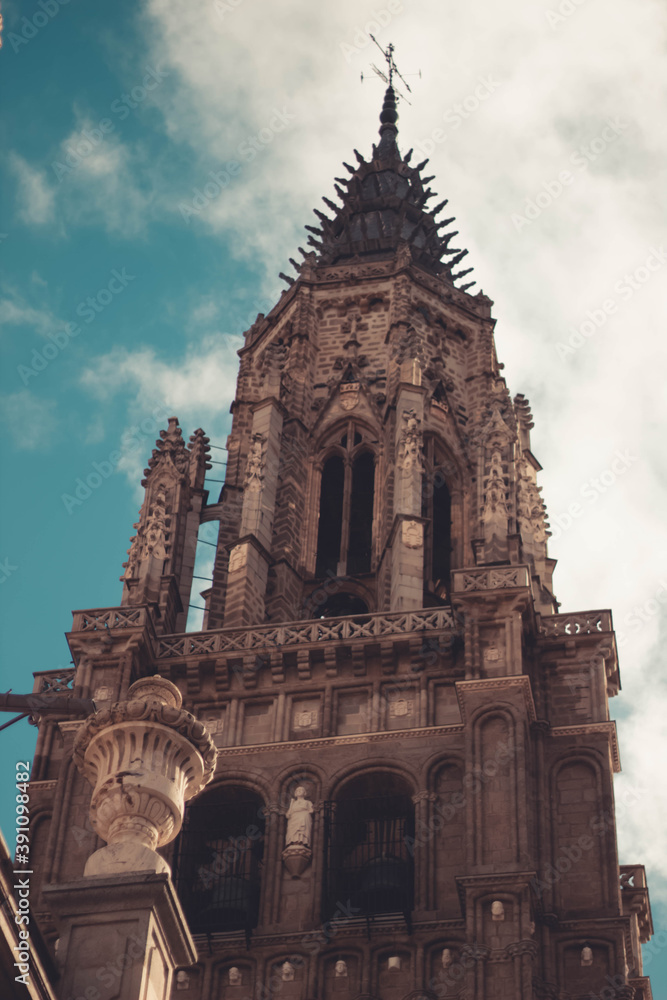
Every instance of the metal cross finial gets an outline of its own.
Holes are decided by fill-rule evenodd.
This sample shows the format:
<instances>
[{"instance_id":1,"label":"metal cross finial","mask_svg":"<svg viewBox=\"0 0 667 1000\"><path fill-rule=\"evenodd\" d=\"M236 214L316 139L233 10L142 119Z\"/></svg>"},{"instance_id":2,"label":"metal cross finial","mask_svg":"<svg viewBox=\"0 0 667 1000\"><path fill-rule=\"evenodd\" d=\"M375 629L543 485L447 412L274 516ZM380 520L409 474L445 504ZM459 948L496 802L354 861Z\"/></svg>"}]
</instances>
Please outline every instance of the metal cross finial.
<instances>
[{"instance_id":1,"label":"metal cross finial","mask_svg":"<svg viewBox=\"0 0 667 1000\"><path fill-rule=\"evenodd\" d=\"M393 43L389 43L386 50L382 48L375 37L369 31L369 36L381 52L386 60L388 68L388 75L383 71L373 64L372 69L387 85L395 90L396 94L408 103L410 103L405 96L395 87L394 80L394 75L401 81L408 93L411 93L411 89L407 82L396 66L394 58L394 47ZM363 72L361 78L363 83ZM421 70L419 74L421 77Z\"/></svg>"}]
</instances>

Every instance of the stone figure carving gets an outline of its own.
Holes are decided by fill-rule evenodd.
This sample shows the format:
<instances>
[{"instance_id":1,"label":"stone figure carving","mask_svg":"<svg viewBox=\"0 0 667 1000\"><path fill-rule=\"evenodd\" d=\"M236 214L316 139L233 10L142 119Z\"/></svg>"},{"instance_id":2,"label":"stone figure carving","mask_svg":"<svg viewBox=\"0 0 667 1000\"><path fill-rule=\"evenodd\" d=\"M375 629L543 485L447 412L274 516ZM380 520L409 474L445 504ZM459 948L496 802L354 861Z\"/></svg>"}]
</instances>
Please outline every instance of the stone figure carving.
<instances>
[{"instance_id":1,"label":"stone figure carving","mask_svg":"<svg viewBox=\"0 0 667 1000\"><path fill-rule=\"evenodd\" d=\"M347 963L343 960L338 960L335 964L335 978L346 978L348 975Z\"/></svg>"},{"instance_id":2,"label":"stone figure carving","mask_svg":"<svg viewBox=\"0 0 667 1000\"><path fill-rule=\"evenodd\" d=\"M581 953L581 966L591 966L593 963L593 954L592 949L588 946L584 946Z\"/></svg>"},{"instance_id":3,"label":"stone figure carving","mask_svg":"<svg viewBox=\"0 0 667 1000\"><path fill-rule=\"evenodd\" d=\"M306 796L306 792L304 786L300 786L296 789L287 812L287 827L285 845L297 844L310 847L311 840L313 804Z\"/></svg>"},{"instance_id":4,"label":"stone figure carving","mask_svg":"<svg viewBox=\"0 0 667 1000\"><path fill-rule=\"evenodd\" d=\"M253 434L252 441L248 455L246 468L245 481L245 488L249 490L259 490L262 484L263 474L265 436L261 434Z\"/></svg>"},{"instance_id":5,"label":"stone figure carving","mask_svg":"<svg viewBox=\"0 0 667 1000\"><path fill-rule=\"evenodd\" d=\"M229 985L234 986L242 986L242 975L238 967L231 967L228 973L228 977Z\"/></svg>"},{"instance_id":6,"label":"stone figure carving","mask_svg":"<svg viewBox=\"0 0 667 1000\"><path fill-rule=\"evenodd\" d=\"M444 948L442 952L441 961L443 969L448 969L452 964L453 960L451 950L448 948Z\"/></svg>"},{"instance_id":7,"label":"stone figure carving","mask_svg":"<svg viewBox=\"0 0 667 1000\"><path fill-rule=\"evenodd\" d=\"M505 917L505 912L503 903L497 900L492 902L491 907L491 913L493 921L504 921Z\"/></svg>"},{"instance_id":8,"label":"stone figure carving","mask_svg":"<svg viewBox=\"0 0 667 1000\"><path fill-rule=\"evenodd\" d=\"M405 410L403 414L404 425L402 429L399 450L399 464L404 472L408 472L415 468L421 469L420 451L421 447L421 423L414 410Z\"/></svg>"},{"instance_id":9,"label":"stone figure carving","mask_svg":"<svg viewBox=\"0 0 667 1000\"><path fill-rule=\"evenodd\" d=\"M290 982L294 981L295 977L295 968L289 961L285 961L281 967L281 977L283 982Z\"/></svg>"}]
</instances>

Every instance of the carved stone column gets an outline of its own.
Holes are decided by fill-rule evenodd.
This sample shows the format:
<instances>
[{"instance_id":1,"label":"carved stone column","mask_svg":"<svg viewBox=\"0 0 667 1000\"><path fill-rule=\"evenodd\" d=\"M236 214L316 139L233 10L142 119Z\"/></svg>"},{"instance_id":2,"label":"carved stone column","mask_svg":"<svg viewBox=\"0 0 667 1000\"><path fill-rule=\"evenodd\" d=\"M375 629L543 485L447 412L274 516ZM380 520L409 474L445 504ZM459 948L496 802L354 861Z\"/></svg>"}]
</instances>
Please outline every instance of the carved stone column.
<instances>
[{"instance_id":1,"label":"carved stone column","mask_svg":"<svg viewBox=\"0 0 667 1000\"><path fill-rule=\"evenodd\" d=\"M75 763L94 787L90 809L92 826L109 843L89 857L83 879L45 887L44 898L60 925L58 963L61 969L60 997L96 996L116 1000L169 1000L174 969L193 964L198 956L165 862L155 849L173 839L181 828L185 801L197 793L213 776L216 754L214 743L202 724L181 708L180 691L170 682L158 676L137 681L128 691L128 699L89 717L76 737L73 754Z\"/></svg>"}]
</instances>

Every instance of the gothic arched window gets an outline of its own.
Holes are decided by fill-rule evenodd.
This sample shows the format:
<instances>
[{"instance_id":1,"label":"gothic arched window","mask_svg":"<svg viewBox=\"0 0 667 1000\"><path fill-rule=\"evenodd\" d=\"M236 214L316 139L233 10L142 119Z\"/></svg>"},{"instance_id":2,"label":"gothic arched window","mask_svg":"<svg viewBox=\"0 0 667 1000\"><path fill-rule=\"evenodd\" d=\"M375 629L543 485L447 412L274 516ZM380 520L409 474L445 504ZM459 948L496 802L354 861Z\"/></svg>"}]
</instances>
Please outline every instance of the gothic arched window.
<instances>
[{"instance_id":1,"label":"gothic arched window","mask_svg":"<svg viewBox=\"0 0 667 1000\"><path fill-rule=\"evenodd\" d=\"M382 913L402 913L409 926L413 900L413 872L414 808L410 789L405 781L398 776L382 773L361 775L347 784L334 802L325 803L325 834L326 866L325 911L334 910L338 900L349 899L357 911L369 918Z\"/></svg>"},{"instance_id":2,"label":"gothic arched window","mask_svg":"<svg viewBox=\"0 0 667 1000\"><path fill-rule=\"evenodd\" d=\"M358 575L371 572L372 562L372 539L375 473L375 457L365 444L362 430L351 423L336 441L336 451L325 462L322 468L316 567L316 576L335 575Z\"/></svg>"},{"instance_id":3,"label":"gothic arched window","mask_svg":"<svg viewBox=\"0 0 667 1000\"><path fill-rule=\"evenodd\" d=\"M422 516L427 520L427 542L425 546L425 582L427 589L443 598L448 598L450 593L451 555L452 548L451 529L451 498L446 482L446 478L451 478L451 470L445 457L438 447L434 438L430 437L424 441L424 471L422 495Z\"/></svg>"},{"instance_id":4,"label":"gothic arched window","mask_svg":"<svg viewBox=\"0 0 667 1000\"><path fill-rule=\"evenodd\" d=\"M201 795L188 809L175 854L174 881L191 929L195 933L212 933L218 931L245 930L247 935L258 923L262 862L264 846L265 811L261 797L246 788L230 786L211 790Z\"/></svg>"}]
</instances>

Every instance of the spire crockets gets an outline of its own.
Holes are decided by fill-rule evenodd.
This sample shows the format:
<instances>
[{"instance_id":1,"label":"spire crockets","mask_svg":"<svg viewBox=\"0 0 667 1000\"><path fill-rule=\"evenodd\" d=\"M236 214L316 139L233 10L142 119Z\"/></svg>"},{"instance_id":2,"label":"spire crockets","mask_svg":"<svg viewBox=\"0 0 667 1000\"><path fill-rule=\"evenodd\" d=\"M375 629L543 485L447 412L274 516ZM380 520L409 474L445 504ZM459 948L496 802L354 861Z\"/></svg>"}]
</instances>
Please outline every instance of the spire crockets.
<instances>
[{"instance_id":1,"label":"spire crockets","mask_svg":"<svg viewBox=\"0 0 667 1000\"><path fill-rule=\"evenodd\" d=\"M410 247L413 261L431 273L439 275L454 284L474 269L456 270L469 251L451 247L451 242L458 233L447 228L455 221L453 217L436 220L447 204L446 198L433 209L426 209L426 203L435 196L428 185L433 177L421 176L428 159L414 167L410 165L412 149L402 158L397 143L397 123L396 94L391 82L385 93L380 119L380 142L372 147L372 159L367 162L356 149L357 168L343 164L350 177L336 177L335 189L341 204L322 198L333 216L314 209L320 226L305 226L310 233L307 241L315 250L315 263L335 264L354 257L384 258L394 253L401 244ZM476 283L472 281L457 287L463 292ZM301 265L292 260L295 270L300 271ZM310 264L314 258L308 254Z\"/></svg>"}]
</instances>

